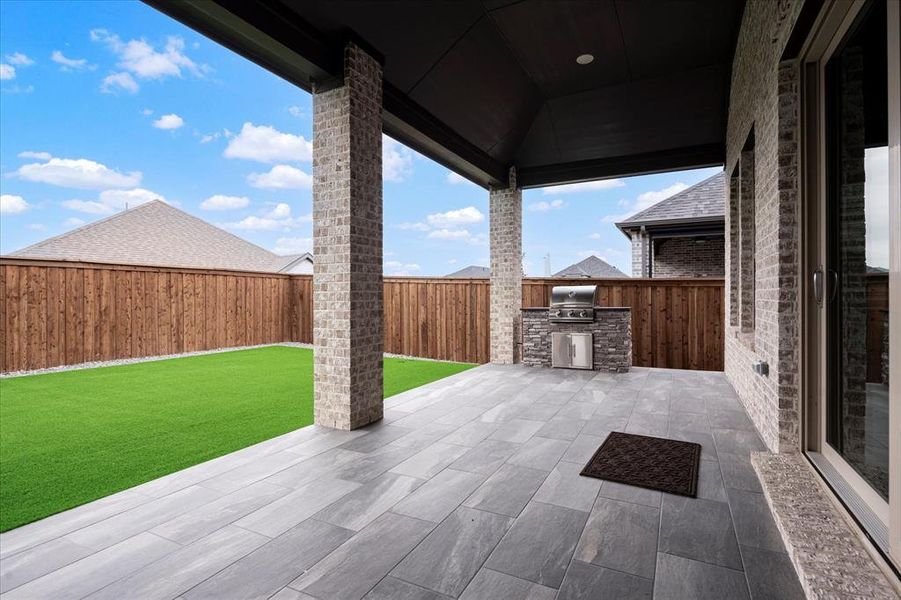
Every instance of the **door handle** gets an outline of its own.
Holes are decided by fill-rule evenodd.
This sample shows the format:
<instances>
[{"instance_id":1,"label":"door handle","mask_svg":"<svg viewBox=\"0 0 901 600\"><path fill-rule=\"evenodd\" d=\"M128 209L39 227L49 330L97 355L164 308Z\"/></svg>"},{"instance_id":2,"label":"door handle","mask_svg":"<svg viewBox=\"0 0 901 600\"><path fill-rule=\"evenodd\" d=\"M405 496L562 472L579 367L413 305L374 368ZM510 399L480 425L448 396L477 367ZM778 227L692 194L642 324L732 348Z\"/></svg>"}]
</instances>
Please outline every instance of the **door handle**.
<instances>
[{"instance_id":1,"label":"door handle","mask_svg":"<svg viewBox=\"0 0 901 600\"><path fill-rule=\"evenodd\" d=\"M838 273L834 270L829 269L829 272L831 276L832 282L831 289L829 295L829 301L832 302L834 301L837 295L839 284L839 280Z\"/></svg>"},{"instance_id":2,"label":"door handle","mask_svg":"<svg viewBox=\"0 0 901 600\"><path fill-rule=\"evenodd\" d=\"M824 275L822 267L818 267L813 274L813 290L816 301L818 305L822 306L824 293Z\"/></svg>"}]
</instances>

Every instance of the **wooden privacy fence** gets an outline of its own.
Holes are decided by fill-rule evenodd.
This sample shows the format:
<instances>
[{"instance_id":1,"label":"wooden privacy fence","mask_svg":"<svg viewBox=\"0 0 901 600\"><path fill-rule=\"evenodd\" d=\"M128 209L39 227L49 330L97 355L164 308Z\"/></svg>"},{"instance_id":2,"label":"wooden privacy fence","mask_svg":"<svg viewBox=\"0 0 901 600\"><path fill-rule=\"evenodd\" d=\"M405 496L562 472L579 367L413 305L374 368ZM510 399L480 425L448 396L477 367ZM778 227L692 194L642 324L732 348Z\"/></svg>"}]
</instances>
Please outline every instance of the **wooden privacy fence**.
<instances>
[{"instance_id":1,"label":"wooden privacy fence","mask_svg":"<svg viewBox=\"0 0 901 600\"><path fill-rule=\"evenodd\" d=\"M0 371L7 372L87 362L170 354L229 347L291 341L312 342L312 276L82 263L70 263L4 258L0 260ZM723 369L723 281L719 279L607 279L576 282L599 285L600 305L631 307L633 324L633 363L642 366L719 370ZM389 278L385 278L385 352L481 364L489 360L489 283L487 279ZM523 281L523 303L525 307L546 305L551 286L574 280L528 279Z\"/></svg>"}]
</instances>

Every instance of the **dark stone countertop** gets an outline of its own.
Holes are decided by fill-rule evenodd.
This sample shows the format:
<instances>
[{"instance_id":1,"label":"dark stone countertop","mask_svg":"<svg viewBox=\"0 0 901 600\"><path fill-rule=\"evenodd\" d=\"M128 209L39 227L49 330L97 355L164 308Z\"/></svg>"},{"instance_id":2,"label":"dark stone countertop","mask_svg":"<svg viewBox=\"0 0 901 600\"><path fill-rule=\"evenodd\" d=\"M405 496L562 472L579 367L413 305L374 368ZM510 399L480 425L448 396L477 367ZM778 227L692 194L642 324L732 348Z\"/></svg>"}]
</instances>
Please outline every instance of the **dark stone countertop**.
<instances>
[{"instance_id":1,"label":"dark stone countertop","mask_svg":"<svg viewBox=\"0 0 901 600\"><path fill-rule=\"evenodd\" d=\"M594 306L595 311L631 311L630 307L610 307ZM550 307L530 307L526 308L521 308L521 311L526 312L548 311Z\"/></svg>"}]
</instances>

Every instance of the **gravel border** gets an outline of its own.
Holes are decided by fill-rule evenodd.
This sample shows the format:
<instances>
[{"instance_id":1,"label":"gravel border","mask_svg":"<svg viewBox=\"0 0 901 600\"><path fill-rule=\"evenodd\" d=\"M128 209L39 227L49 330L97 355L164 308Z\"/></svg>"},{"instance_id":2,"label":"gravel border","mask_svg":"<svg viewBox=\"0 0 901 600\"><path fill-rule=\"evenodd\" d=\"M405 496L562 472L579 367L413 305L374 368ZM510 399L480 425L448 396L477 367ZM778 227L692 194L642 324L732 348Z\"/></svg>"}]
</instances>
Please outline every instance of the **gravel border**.
<instances>
[{"instance_id":1,"label":"gravel border","mask_svg":"<svg viewBox=\"0 0 901 600\"><path fill-rule=\"evenodd\" d=\"M232 347L182 353L146 357L89 362L32 370L17 371L5 373L0 373L0 380L49 373L97 368L173 359L178 358L268 347L276 347L281 346L313 349L313 345L308 343L292 342L277 343L245 346ZM419 360L433 362L459 362L422 357L388 353L383 353L384 357Z\"/></svg>"}]
</instances>

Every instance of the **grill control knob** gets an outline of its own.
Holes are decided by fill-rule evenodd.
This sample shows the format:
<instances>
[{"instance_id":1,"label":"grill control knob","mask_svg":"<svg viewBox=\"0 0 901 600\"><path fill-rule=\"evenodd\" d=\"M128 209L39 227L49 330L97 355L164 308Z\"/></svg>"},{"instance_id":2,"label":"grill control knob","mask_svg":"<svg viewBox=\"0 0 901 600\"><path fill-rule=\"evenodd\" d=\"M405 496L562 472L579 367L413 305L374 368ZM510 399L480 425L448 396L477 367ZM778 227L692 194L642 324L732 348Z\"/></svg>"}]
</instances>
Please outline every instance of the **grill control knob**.
<instances>
[{"instance_id":1,"label":"grill control knob","mask_svg":"<svg viewBox=\"0 0 901 600\"><path fill-rule=\"evenodd\" d=\"M579 316L584 318L585 317L587 316L587 313L584 311L580 311Z\"/></svg>"}]
</instances>

